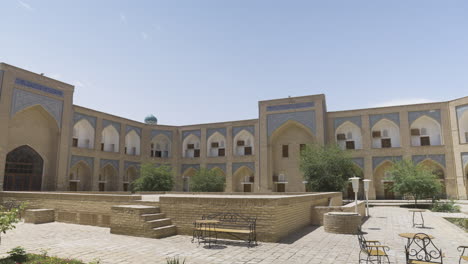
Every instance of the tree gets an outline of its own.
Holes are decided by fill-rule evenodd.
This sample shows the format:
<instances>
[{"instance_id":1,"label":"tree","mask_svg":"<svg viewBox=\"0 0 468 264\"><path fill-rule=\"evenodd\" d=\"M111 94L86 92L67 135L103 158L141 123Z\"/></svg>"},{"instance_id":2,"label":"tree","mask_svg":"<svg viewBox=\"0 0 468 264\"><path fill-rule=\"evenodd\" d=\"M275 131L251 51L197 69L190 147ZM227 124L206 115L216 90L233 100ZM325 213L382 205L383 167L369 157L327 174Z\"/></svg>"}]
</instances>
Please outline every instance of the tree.
<instances>
[{"instance_id":1,"label":"tree","mask_svg":"<svg viewBox=\"0 0 468 264\"><path fill-rule=\"evenodd\" d=\"M432 170L421 165L416 165L410 160L405 159L394 164L390 170L391 178L394 182L393 191L401 194L402 195L411 195L415 201L415 207L417 204L417 200L422 198L433 197L441 192L442 186L436 174L434 174Z\"/></svg>"},{"instance_id":2,"label":"tree","mask_svg":"<svg viewBox=\"0 0 468 264\"><path fill-rule=\"evenodd\" d=\"M360 174L349 155L346 151L342 150L338 145L329 145L323 146L316 144L307 145L301 152L300 163L300 168L304 175L304 178L307 182L309 189L315 191L343 191L347 185L349 178Z\"/></svg>"},{"instance_id":3,"label":"tree","mask_svg":"<svg viewBox=\"0 0 468 264\"><path fill-rule=\"evenodd\" d=\"M173 177L170 166L163 165L158 167L151 163L145 163L141 165L140 172L140 177L131 183L132 189L134 191L168 191L172 190L174 183Z\"/></svg>"},{"instance_id":4,"label":"tree","mask_svg":"<svg viewBox=\"0 0 468 264\"><path fill-rule=\"evenodd\" d=\"M225 187L225 178L219 170L213 169L209 170L205 168L201 168L196 172L194 176L191 177L190 182L190 190L194 192L223 192Z\"/></svg>"},{"instance_id":5,"label":"tree","mask_svg":"<svg viewBox=\"0 0 468 264\"><path fill-rule=\"evenodd\" d=\"M2 232L4 234L9 230L16 228L16 223L20 222L20 217L21 213L25 207L25 204L22 203L16 206L0 206L0 243L1 241L1 236Z\"/></svg>"}]
</instances>

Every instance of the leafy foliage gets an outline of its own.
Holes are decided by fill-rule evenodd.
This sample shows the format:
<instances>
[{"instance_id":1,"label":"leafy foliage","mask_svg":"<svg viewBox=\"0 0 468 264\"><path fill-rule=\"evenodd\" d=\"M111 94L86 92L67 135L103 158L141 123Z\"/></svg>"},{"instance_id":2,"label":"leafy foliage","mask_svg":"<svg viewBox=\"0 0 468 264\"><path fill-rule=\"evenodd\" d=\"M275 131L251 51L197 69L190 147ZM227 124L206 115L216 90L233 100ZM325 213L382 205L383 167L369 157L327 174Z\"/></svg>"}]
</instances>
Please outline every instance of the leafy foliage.
<instances>
[{"instance_id":1,"label":"leafy foliage","mask_svg":"<svg viewBox=\"0 0 468 264\"><path fill-rule=\"evenodd\" d=\"M8 207L0 206L0 235L3 233L4 234L9 230L16 228L16 222L17 224L20 220L20 215L25 206L24 204L19 204L18 206L12 207ZM1 241L1 237L0 236L0 241Z\"/></svg>"},{"instance_id":2,"label":"leafy foliage","mask_svg":"<svg viewBox=\"0 0 468 264\"><path fill-rule=\"evenodd\" d=\"M416 165L410 160L406 159L395 163L389 171L394 182L393 191L400 193L402 195L410 195L415 199L415 205L420 198L431 198L436 196L442 191L442 186L436 174L434 174L432 170L422 165Z\"/></svg>"},{"instance_id":3,"label":"leafy foliage","mask_svg":"<svg viewBox=\"0 0 468 264\"><path fill-rule=\"evenodd\" d=\"M167 264L185 264L186 262L186 260L184 259L181 261L178 256L176 256L172 258L167 258L166 261Z\"/></svg>"},{"instance_id":4,"label":"leafy foliage","mask_svg":"<svg viewBox=\"0 0 468 264\"><path fill-rule=\"evenodd\" d=\"M190 182L190 190L194 192L223 192L225 187L225 178L219 170L213 169L209 170L205 168L201 168L196 172L194 176L191 177Z\"/></svg>"},{"instance_id":5,"label":"leafy foliage","mask_svg":"<svg viewBox=\"0 0 468 264\"><path fill-rule=\"evenodd\" d=\"M141 165L140 172L140 177L131 183L132 189L134 191L168 191L172 190L174 183L172 172L170 167L165 165L156 167L151 163L145 163Z\"/></svg>"},{"instance_id":6,"label":"leafy foliage","mask_svg":"<svg viewBox=\"0 0 468 264\"><path fill-rule=\"evenodd\" d=\"M13 260L18 263L21 263L27 260L26 252L24 248L19 246L12 249L8 252L9 254L9 258Z\"/></svg>"},{"instance_id":7,"label":"leafy foliage","mask_svg":"<svg viewBox=\"0 0 468 264\"><path fill-rule=\"evenodd\" d=\"M431 210L434 212L446 212L453 213L460 212L460 206L456 205L455 206L455 201L451 200L446 202L442 201L436 201L433 206Z\"/></svg>"},{"instance_id":8,"label":"leafy foliage","mask_svg":"<svg viewBox=\"0 0 468 264\"><path fill-rule=\"evenodd\" d=\"M300 168L308 185L309 189L315 191L343 191L348 182L348 179L354 176L360 176L361 172L356 167L347 152L339 148L339 145L329 145L323 146L316 144L310 144L312 145L307 145L303 151L301 151Z\"/></svg>"}]
</instances>

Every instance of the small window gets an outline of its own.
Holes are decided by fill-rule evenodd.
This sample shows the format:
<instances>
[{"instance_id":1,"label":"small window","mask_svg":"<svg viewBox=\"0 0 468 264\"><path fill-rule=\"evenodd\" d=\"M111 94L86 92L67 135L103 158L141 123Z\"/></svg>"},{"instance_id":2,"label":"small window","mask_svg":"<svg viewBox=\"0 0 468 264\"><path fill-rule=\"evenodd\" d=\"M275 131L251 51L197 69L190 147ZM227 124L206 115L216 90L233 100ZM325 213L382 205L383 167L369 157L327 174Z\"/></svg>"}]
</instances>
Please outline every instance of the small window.
<instances>
[{"instance_id":1,"label":"small window","mask_svg":"<svg viewBox=\"0 0 468 264\"><path fill-rule=\"evenodd\" d=\"M124 148L124 153L127 154L127 147Z\"/></svg>"},{"instance_id":2,"label":"small window","mask_svg":"<svg viewBox=\"0 0 468 264\"><path fill-rule=\"evenodd\" d=\"M382 148L391 148L391 139L389 138L384 138L386 139L381 139L381 144Z\"/></svg>"},{"instance_id":3,"label":"small window","mask_svg":"<svg viewBox=\"0 0 468 264\"><path fill-rule=\"evenodd\" d=\"M468 132L465 132L465 143L468 143Z\"/></svg>"},{"instance_id":4,"label":"small window","mask_svg":"<svg viewBox=\"0 0 468 264\"><path fill-rule=\"evenodd\" d=\"M420 145L423 146L430 146L430 137L428 136L421 136L420 139Z\"/></svg>"},{"instance_id":5,"label":"small window","mask_svg":"<svg viewBox=\"0 0 468 264\"><path fill-rule=\"evenodd\" d=\"M211 145L212 148L218 148L219 147L219 143L217 142L212 142Z\"/></svg>"},{"instance_id":6,"label":"small window","mask_svg":"<svg viewBox=\"0 0 468 264\"><path fill-rule=\"evenodd\" d=\"M101 143L101 151L104 151L104 143Z\"/></svg>"},{"instance_id":7,"label":"small window","mask_svg":"<svg viewBox=\"0 0 468 264\"><path fill-rule=\"evenodd\" d=\"M154 157L154 151L152 149L150 152L150 156L153 157Z\"/></svg>"},{"instance_id":8,"label":"small window","mask_svg":"<svg viewBox=\"0 0 468 264\"><path fill-rule=\"evenodd\" d=\"M194 152L194 157L200 157L200 150L199 149L195 149Z\"/></svg>"},{"instance_id":9,"label":"small window","mask_svg":"<svg viewBox=\"0 0 468 264\"><path fill-rule=\"evenodd\" d=\"M420 134L420 130L416 128L417 129L411 129L411 136L419 136Z\"/></svg>"},{"instance_id":10,"label":"small window","mask_svg":"<svg viewBox=\"0 0 468 264\"><path fill-rule=\"evenodd\" d=\"M344 134L337 134L337 140L346 140L346 135Z\"/></svg>"},{"instance_id":11,"label":"small window","mask_svg":"<svg viewBox=\"0 0 468 264\"><path fill-rule=\"evenodd\" d=\"M187 149L194 149L194 144L187 144Z\"/></svg>"},{"instance_id":12,"label":"small window","mask_svg":"<svg viewBox=\"0 0 468 264\"><path fill-rule=\"evenodd\" d=\"M237 146L244 146L245 142L242 140L238 140L237 142Z\"/></svg>"},{"instance_id":13,"label":"small window","mask_svg":"<svg viewBox=\"0 0 468 264\"><path fill-rule=\"evenodd\" d=\"M252 147L245 147L244 150L244 155L252 155Z\"/></svg>"},{"instance_id":14,"label":"small window","mask_svg":"<svg viewBox=\"0 0 468 264\"><path fill-rule=\"evenodd\" d=\"M287 145L282 145L282 157L285 158L289 157L289 146Z\"/></svg>"},{"instance_id":15,"label":"small window","mask_svg":"<svg viewBox=\"0 0 468 264\"><path fill-rule=\"evenodd\" d=\"M99 191L101 192L105 191L105 183L99 183Z\"/></svg>"},{"instance_id":16,"label":"small window","mask_svg":"<svg viewBox=\"0 0 468 264\"><path fill-rule=\"evenodd\" d=\"M218 151L218 156L223 157L221 156L225 156L225 149L223 148L219 148Z\"/></svg>"},{"instance_id":17,"label":"small window","mask_svg":"<svg viewBox=\"0 0 468 264\"><path fill-rule=\"evenodd\" d=\"M162 152L160 151L155 151L155 157L161 158L162 156Z\"/></svg>"},{"instance_id":18,"label":"small window","mask_svg":"<svg viewBox=\"0 0 468 264\"><path fill-rule=\"evenodd\" d=\"M306 148L306 144L300 144L299 146L300 152L304 151Z\"/></svg>"},{"instance_id":19,"label":"small window","mask_svg":"<svg viewBox=\"0 0 468 264\"><path fill-rule=\"evenodd\" d=\"M381 131L372 131L372 137L375 138L380 138L381 136Z\"/></svg>"},{"instance_id":20,"label":"small window","mask_svg":"<svg viewBox=\"0 0 468 264\"><path fill-rule=\"evenodd\" d=\"M355 149L355 142L353 141L346 141L346 149Z\"/></svg>"},{"instance_id":21,"label":"small window","mask_svg":"<svg viewBox=\"0 0 468 264\"><path fill-rule=\"evenodd\" d=\"M78 138L73 138L72 146L75 147L79 146L78 145Z\"/></svg>"},{"instance_id":22,"label":"small window","mask_svg":"<svg viewBox=\"0 0 468 264\"><path fill-rule=\"evenodd\" d=\"M154 145L155 144L151 143L151 149L154 149Z\"/></svg>"}]
</instances>

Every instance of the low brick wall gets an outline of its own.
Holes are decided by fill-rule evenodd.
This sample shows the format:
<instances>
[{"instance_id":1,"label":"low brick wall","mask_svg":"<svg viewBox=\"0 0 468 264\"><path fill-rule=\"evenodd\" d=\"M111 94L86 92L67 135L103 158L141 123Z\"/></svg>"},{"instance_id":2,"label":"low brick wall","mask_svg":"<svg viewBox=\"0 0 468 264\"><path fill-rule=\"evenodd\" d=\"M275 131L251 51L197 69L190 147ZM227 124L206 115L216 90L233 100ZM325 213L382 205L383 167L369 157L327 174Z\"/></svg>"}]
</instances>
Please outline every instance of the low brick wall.
<instances>
[{"instance_id":1,"label":"low brick wall","mask_svg":"<svg viewBox=\"0 0 468 264\"><path fill-rule=\"evenodd\" d=\"M333 193L317 193L298 195L267 195L263 196L257 195L253 196L249 195L236 195L228 196L224 195L220 196L211 195L203 197L203 195L169 196L161 196L159 204L162 212L168 217L172 219L173 224L176 225L178 234L191 235L193 230L193 222L198 219L201 219L202 215L223 212L238 213L250 217L257 217L257 237L259 241L277 242L282 238L312 223L314 215L312 212L316 205L342 204L342 194L335 192Z\"/></svg>"},{"instance_id":2,"label":"low brick wall","mask_svg":"<svg viewBox=\"0 0 468 264\"><path fill-rule=\"evenodd\" d=\"M329 233L346 234L356 234L358 229L362 222L362 216L354 213L344 212L329 212L324 215L324 230Z\"/></svg>"},{"instance_id":3,"label":"low brick wall","mask_svg":"<svg viewBox=\"0 0 468 264\"><path fill-rule=\"evenodd\" d=\"M26 209L38 209L47 208L55 210L55 221L78 224L98 226L109 227L110 225L111 207L115 205L144 204L151 205L158 205L154 203L147 202L143 203L137 200L141 200L141 196L137 195L94 194L74 193L33 192L0 192L0 197L2 200L14 200L26 203Z\"/></svg>"},{"instance_id":4,"label":"low brick wall","mask_svg":"<svg viewBox=\"0 0 468 264\"><path fill-rule=\"evenodd\" d=\"M53 222L55 221L55 213L53 209L29 209L25 211L24 220L25 218L25 223L29 223L38 224Z\"/></svg>"},{"instance_id":5,"label":"low brick wall","mask_svg":"<svg viewBox=\"0 0 468 264\"><path fill-rule=\"evenodd\" d=\"M312 224L315 225L323 225L323 215L329 212L355 212L355 203L353 202L347 204L343 206L329 205L331 206L315 206L315 208L314 212L316 213L316 217L313 218L313 220ZM358 214L362 216L365 216L365 201L358 201Z\"/></svg>"}]
</instances>

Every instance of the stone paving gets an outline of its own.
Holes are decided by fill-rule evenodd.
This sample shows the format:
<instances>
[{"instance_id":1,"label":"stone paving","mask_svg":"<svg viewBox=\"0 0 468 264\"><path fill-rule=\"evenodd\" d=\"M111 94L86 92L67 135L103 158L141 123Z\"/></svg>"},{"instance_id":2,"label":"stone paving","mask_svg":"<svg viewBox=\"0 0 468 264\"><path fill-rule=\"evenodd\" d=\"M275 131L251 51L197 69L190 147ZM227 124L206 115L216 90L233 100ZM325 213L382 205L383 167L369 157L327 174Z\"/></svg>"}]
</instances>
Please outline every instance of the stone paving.
<instances>
[{"instance_id":1,"label":"stone paving","mask_svg":"<svg viewBox=\"0 0 468 264\"><path fill-rule=\"evenodd\" d=\"M358 263L359 246L355 235L342 235L325 233L322 227L307 227L302 232L294 234L279 243L260 243L257 247L247 248L244 243L238 242L221 243L210 249L196 243L191 243L191 237L180 235L162 239L150 239L109 234L108 228L60 223L53 223L38 225L19 223L16 229L2 236L2 243L0 247L0 254L4 253L16 246L23 246L29 251L39 253L41 249L46 249L51 255L78 258L88 262L99 258L103 264L144 263L166 263L166 257L177 256L186 257L187 264L202 263L228 263L232 264L281 263L329 263L343 264ZM458 263L459 252L455 249L462 244L468 245L468 238L467 234L438 215L430 212L424 213L426 228L412 228L411 215L407 209L394 207L377 207L369 209L372 216L363 226L363 231L368 232L367 239L377 239L391 248L390 253L391 263L405 263L404 246L407 240L397 236L401 232L424 232L435 236L435 244L443 249L446 255L444 263Z\"/></svg>"}]
</instances>

